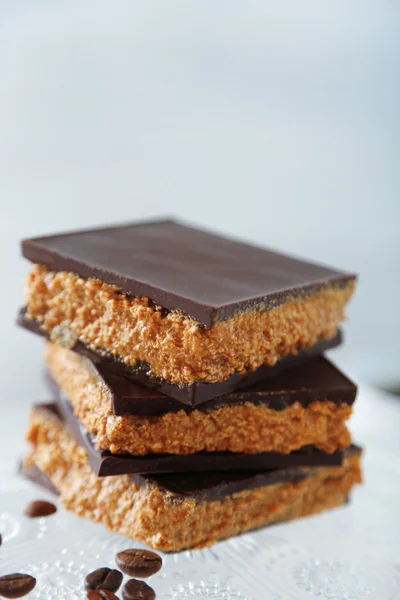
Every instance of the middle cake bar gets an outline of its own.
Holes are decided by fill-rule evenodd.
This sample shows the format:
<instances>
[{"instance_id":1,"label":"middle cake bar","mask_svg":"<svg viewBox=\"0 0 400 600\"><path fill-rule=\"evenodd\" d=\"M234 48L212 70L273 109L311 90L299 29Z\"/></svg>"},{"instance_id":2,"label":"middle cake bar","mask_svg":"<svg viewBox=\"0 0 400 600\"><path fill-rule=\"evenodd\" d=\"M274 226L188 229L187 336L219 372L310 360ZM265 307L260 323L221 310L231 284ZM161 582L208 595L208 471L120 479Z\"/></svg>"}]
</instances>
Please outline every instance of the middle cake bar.
<instances>
[{"instance_id":1,"label":"middle cake bar","mask_svg":"<svg viewBox=\"0 0 400 600\"><path fill-rule=\"evenodd\" d=\"M51 343L46 343L45 359L51 376L73 407L75 415L90 435L95 448L115 454L131 454L137 457L153 454L185 455L204 452L258 453L277 453L286 454L312 446L319 451L330 453L347 448L352 442L346 425L356 394L356 386L325 358L316 358L303 365L247 388L216 398L195 408L186 406L155 391L142 388L131 381L89 361L78 354Z\"/></svg>"}]
</instances>

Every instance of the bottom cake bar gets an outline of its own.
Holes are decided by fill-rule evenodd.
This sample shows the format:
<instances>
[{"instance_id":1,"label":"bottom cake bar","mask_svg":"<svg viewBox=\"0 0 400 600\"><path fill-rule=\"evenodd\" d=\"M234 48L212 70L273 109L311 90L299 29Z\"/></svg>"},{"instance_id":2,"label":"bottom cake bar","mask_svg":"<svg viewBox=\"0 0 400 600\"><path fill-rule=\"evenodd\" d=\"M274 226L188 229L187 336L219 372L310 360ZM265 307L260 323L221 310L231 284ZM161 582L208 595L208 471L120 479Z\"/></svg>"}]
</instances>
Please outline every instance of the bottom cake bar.
<instances>
[{"instance_id":1,"label":"bottom cake bar","mask_svg":"<svg viewBox=\"0 0 400 600\"><path fill-rule=\"evenodd\" d=\"M152 547L166 552L206 546L240 533L267 525L316 513L345 503L352 486L361 481L360 458L361 450L353 446L345 451L342 466L297 467L266 471L246 471L210 473L146 475L120 475L99 478L90 466L85 449L77 443L72 433L52 411L33 409L28 434L32 447L23 464L24 471L41 475L42 479L58 491L63 506L79 515L102 523L105 527L141 541Z\"/></svg>"}]
</instances>

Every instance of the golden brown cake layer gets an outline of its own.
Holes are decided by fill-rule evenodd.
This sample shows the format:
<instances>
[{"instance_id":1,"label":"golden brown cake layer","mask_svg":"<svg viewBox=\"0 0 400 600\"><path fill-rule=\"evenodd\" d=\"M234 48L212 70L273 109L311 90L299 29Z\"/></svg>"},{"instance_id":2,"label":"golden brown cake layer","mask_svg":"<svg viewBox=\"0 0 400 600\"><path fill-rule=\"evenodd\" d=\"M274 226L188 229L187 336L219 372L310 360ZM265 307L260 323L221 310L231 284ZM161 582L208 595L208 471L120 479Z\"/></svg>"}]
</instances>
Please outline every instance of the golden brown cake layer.
<instances>
[{"instance_id":1,"label":"golden brown cake layer","mask_svg":"<svg viewBox=\"0 0 400 600\"><path fill-rule=\"evenodd\" d=\"M352 406L345 403L339 404L324 400L313 402L306 407L297 402L280 411L273 410L264 405L258 405L247 402L242 405L224 405L207 412L201 410L170 412L158 416L146 417L130 415L117 417L112 413L110 393L89 362L73 352L51 343L46 343L45 359L51 375L73 405L75 414L81 421L87 431L96 437L95 442L99 449L108 450L114 454L123 453L142 455L149 453L188 454L202 451L263 452L274 452L287 453L307 445L313 445L327 453L350 446L351 438L345 423L351 414Z\"/></svg>"},{"instance_id":2,"label":"golden brown cake layer","mask_svg":"<svg viewBox=\"0 0 400 600\"><path fill-rule=\"evenodd\" d=\"M317 341L334 337L339 324L344 318L344 307L354 291L354 280L343 283L332 282L307 295L293 299L265 311L256 308L239 313L222 322L218 322L208 329L193 319L176 310L167 312L151 303L148 298L130 297L120 293L119 288L97 279L84 279L71 272L54 272L41 265L34 265L27 280L25 296L27 318L36 320L57 344L71 348L78 340L97 352L105 352L133 367L140 362L148 363L152 375L178 385L192 384L197 381L213 383L223 381L236 372L253 371L265 364L272 366L280 359L301 349L313 346Z\"/></svg>"},{"instance_id":3,"label":"golden brown cake layer","mask_svg":"<svg viewBox=\"0 0 400 600\"><path fill-rule=\"evenodd\" d=\"M234 535L269 524L308 515L343 504L353 486L361 481L360 453L351 453L340 467L302 468L304 479L297 481L283 481L269 485L243 490L216 498L192 497L172 492L151 482L142 485L127 475L103 478L96 477L89 467L85 451L77 445L71 433L62 426L61 422L44 411L34 410L31 415L27 437L33 447L25 459L25 468L36 466L47 476L60 493L61 503L69 510L103 524L108 529L122 533L163 551L176 551L188 548L199 548Z\"/></svg>"}]
</instances>

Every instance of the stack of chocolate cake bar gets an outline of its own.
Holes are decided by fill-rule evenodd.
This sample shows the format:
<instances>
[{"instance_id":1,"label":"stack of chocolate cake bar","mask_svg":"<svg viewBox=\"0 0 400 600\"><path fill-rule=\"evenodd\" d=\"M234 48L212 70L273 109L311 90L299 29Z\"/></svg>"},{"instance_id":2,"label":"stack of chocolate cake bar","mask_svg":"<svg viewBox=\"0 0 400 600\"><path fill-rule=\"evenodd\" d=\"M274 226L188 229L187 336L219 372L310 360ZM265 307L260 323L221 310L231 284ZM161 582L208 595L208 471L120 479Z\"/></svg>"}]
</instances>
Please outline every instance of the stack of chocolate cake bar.
<instances>
[{"instance_id":1,"label":"stack of chocolate cake bar","mask_svg":"<svg viewBox=\"0 0 400 600\"><path fill-rule=\"evenodd\" d=\"M204 546L251 529L308 515L345 503L354 484L360 482L360 449L353 445L346 425L356 394L356 386L322 355L342 342L339 326L355 285L355 275L339 272L169 221L156 221L24 240L23 255L33 263L26 285L24 306L19 321L24 328L45 337L45 361L53 391L52 403L33 406L27 435L32 448L24 460L24 472L57 490L64 507L156 548L171 551Z\"/></svg>"}]
</instances>

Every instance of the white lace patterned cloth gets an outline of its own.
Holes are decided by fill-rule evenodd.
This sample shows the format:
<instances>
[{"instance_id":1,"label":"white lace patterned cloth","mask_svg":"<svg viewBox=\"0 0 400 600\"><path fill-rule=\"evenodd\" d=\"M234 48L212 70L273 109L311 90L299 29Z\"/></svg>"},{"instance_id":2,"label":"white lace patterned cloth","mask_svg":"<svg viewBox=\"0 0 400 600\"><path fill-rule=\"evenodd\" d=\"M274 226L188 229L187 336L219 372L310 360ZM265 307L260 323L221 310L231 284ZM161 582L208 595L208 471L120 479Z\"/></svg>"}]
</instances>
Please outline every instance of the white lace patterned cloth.
<instances>
[{"instance_id":1,"label":"white lace patterned cloth","mask_svg":"<svg viewBox=\"0 0 400 600\"><path fill-rule=\"evenodd\" d=\"M365 447L363 463L365 484L355 490L350 504L340 509L321 515L251 533L220 543L209 549L163 556L164 566L159 573L150 578L149 583L156 591L158 600L198 600L206 598L213 600L310 600L314 598L344 600L400 600L400 403L373 390L363 388L357 401L352 427L356 441ZM17 458L23 453L23 431L26 421L25 411L17 408L9 409L2 407L0 428L1 449L0 470L0 532L4 539L0 551L0 574L21 571L34 575L38 581L36 588L27 598L44 600L85 599L82 583L85 575L94 568L113 565L115 553L123 548L142 545L106 531L100 526L79 518L61 509L53 516L32 521L22 515L28 500L53 497L15 474Z\"/></svg>"}]
</instances>

